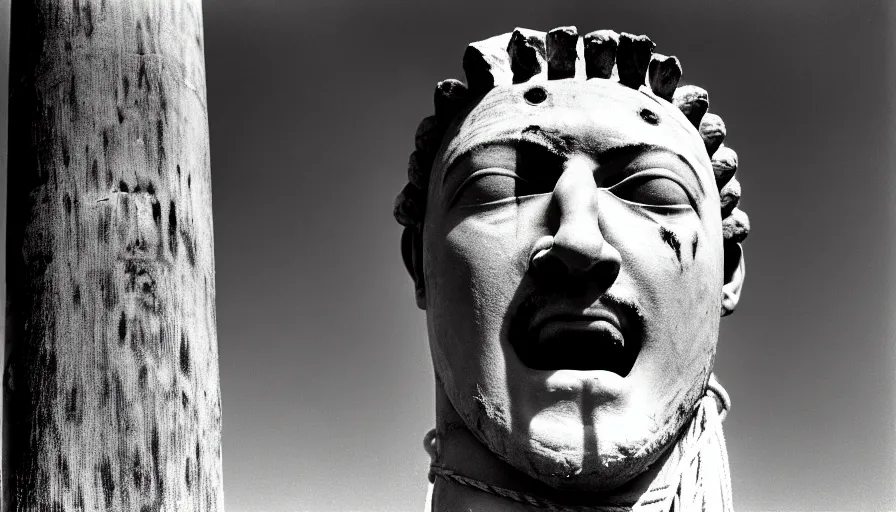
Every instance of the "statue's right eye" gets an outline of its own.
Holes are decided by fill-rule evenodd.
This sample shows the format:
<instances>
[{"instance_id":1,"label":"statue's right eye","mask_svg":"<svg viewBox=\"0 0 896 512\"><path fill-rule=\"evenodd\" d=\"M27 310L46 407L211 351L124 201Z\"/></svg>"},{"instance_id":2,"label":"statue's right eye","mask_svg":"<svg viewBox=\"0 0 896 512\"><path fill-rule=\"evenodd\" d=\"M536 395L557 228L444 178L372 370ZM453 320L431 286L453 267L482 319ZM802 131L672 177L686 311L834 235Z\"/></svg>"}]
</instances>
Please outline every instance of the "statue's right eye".
<instances>
[{"instance_id":1,"label":"statue's right eye","mask_svg":"<svg viewBox=\"0 0 896 512\"><path fill-rule=\"evenodd\" d=\"M525 181L515 173L506 169L490 168L477 171L466 178L460 186L451 201L451 205L464 206L475 206L484 205L504 199L516 197L524 187Z\"/></svg>"}]
</instances>

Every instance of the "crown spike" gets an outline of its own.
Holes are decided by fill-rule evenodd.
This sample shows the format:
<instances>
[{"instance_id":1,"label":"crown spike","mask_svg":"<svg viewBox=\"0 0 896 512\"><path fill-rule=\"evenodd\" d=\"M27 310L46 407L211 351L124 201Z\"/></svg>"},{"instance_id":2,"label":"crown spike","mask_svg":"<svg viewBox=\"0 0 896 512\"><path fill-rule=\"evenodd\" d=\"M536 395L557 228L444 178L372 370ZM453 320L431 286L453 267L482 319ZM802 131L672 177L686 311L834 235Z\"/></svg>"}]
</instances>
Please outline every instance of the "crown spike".
<instances>
[{"instance_id":1,"label":"crown spike","mask_svg":"<svg viewBox=\"0 0 896 512\"><path fill-rule=\"evenodd\" d=\"M652 57L648 67L648 78L650 86L654 93L659 97L671 103L673 95L682 75L682 69L679 60L673 56L668 57L660 54L654 54Z\"/></svg>"},{"instance_id":2,"label":"crown spike","mask_svg":"<svg viewBox=\"0 0 896 512\"><path fill-rule=\"evenodd\" d=\"M734 208L729 216L725 217L722 222L722 226L723 238L726 243L731 242L736 243L740 243L748 236L750 229L750 223L747 214L738 208Z\"/></svg>"},{"instance_id":3,"label":"crown spike","mask_svg":"<svg viewBox=\"0 0 896 512\"><path fill-rule=\"evenodd\" d=\"M619 36L615 31L609 30L598 30L585 35L584 40L584 55L587 78L599 78L608 79L611 77L616 58Z\"/></svg>"},{"instance_id":4,"label":"crown spike","mask_svg":"<svg viewBox=\"0 0 896 512\"><path fill-rule=\"evenodd\" d=\"M699 126L699 132L704 141L708 153L711 158L721 145L725 138L726 134L726 130L724 122L718 115L712 113L708 113L703 116Z\"/></svg>"},{"instance_id":5,"label":"crown spike","mask_svg":"<svg viewBox=\"0 0 896 512\"><path fill-rule=\"evenodd\" d=\"M395 201L394 212L397 220L405 226L419 226L423 219L432 164L447 128L458 115L476 104L476 98L497 86L507 86L529 80L584 79L599 78L617 80L623 85L637 90L644 85L649 86L655 96L672 102L695 127L703 140L712 165L719 194L721 214L725 220L726 240L742 241L749 229L749 219L737 208L741 193L740 183L733 177L738 169L738 155L724 144L726 128L720 117L708 113L709 104L707 92L702 88L688 85L677 87L681 77L681 65L676 57L653 54L654 44L649 38L625 33L621 35L611 30L594 31L579 39L575 26L555 28L546 34L521 28L470 44L467 48L462 61L468 84L452 79L439 82L433 96L435 114L420 121L415 138L415 150L409 157L407 170L408 184Z\"/></svg>"},{"instance_id":6,"label":"crown spike","mask_svg":"<svg viewBox=\"0 0 896 512\"><path fill-rule=\"evenodd\" d=\"M617 65L620 83L636 90L645 83L646 73L655 44L646 36L642 35L638 36L623 32L619 37L619 43L617 53Z\"/></svg>"},{"instance_id":7,"label":"crown spike","mask_svg":"<svg viewBox=\"0 0 896 512\"><path fill-rule=\"evenodd\" d=\"M708 92L699 87L691 85L686 85L676 89L673 95L673 104L679 108L692 124L695 128L699 128L701 119L706 113L709 107Z\"/></svg>"},{"instance_id":8,"label":"crown spike","mask_svg":"<svg viewBox=\"0 0 896 512\"><path fill-rule=\"evenodd\" d=\"M732 177L728 183L723 187L720 193L720 197L721 215L723 219L730 215L734 208L738 205L741 195L741 186L736 177Z\"/></svg>"},{"instance_id":9,"label":"crown spike","mask_svg":"<svg viewBox=\"0 0 896 512\"><path fill-rule=\"evenodd\" d=\"M512 34L506 50L510 58L510 66L513 76L513 83L519 83L524 82L541 73L545 70L544 41L539 35L543 33L517 28Z\"/></svg>"},{"instance_id":10,"label":"crown spike","mask_svg":"<svg viewBox=\"0 0 896 512\"><path fill-rule=\"evenodd\" d=\"M413 151L409 157L408 164L408 181L420 189L425 191L428 187L428 183L432 162L432 156L420 151Z\"/></svg>"},{"instance_id":11,"label":"crown spike","mask_svg":"<svg viewBox=\"0 0 896 512\"><path fill-rule=\"evenodd\" d=\"M424 204L421 198L423 192L411 183L408 182L396 198L393 208L393 214L396 220L402 225L408 227L417 226L423 218L422 204Z\"/></svg>"},{"instance_id":12,"label":"crown spike","mask_svg":"<svg viewBox=\"0 0 896 512\"><path fill-rule=\"evenodd\" d=\"M572 26L556 28L547 33L545 40L546 46L546 52L548 67L548 80L561 79L574 77L576 70L578 34L576 27Z\"/></svg>"},{"instance_id":13,"label":"crown spike","mask_svg":"<svg viewBox=\"0 0 896 512\"><path fill-rule=\"evenodd\" d=\"M428 116L419 123L415 136L415 146L418 151L434 153L431 149L435 141L441 137L438 128L438 124L435 116Z\"/></svg>"},{"instance_id":14,"label":"crown spike","mask_svg":"<svg viewBox=\"0 0 896 512\"><path fill-rule=\"evenodd\" d=\"M469 92L467 86L460 81L455 79L447 79L438 83L434 93L434 102L435 114L438 121L443 127L448 125L455 116L466 104L469 98Z\"/></svg>"},{"instance_id":15,"label":"crown spike","mask_svg":"<svg viewBox=\"0 0 896 512\"><path fill-rule=\"evenodd\" d=\"M473 95L483 94L495 86L512 83L509 59L507 53L507 48L511 34L505 33L485 40L472 43L467 47L463 57L463 66L469 89Z\"/></svg>"},{"instance_id":16,"label":"crown spike","mask_svg":"<svg viewBox=\"0 0 896 512\"><path fill-rule=\"evenodd\" d=\"M738 161L737 154L731 149L723 145L715 153L711 159L711 161L718 189L721 190L729 181L733 176L737 169L738 165Z\"/></svg>"}]
</instances>

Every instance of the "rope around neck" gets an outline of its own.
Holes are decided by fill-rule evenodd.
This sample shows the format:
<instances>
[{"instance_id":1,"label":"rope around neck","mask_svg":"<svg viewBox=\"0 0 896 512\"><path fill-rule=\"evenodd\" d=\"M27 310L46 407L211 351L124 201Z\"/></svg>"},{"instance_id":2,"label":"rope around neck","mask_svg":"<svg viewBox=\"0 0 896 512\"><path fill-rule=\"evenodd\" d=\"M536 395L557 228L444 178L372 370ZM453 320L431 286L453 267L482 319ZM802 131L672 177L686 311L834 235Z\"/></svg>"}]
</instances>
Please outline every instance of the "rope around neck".
<instances>
[{"instance_id":1,"label":"rope around neck","mask_svg":"<svg viewBox=\"0 0 896 512\"><path fill-rule=\"evenodd\" d=\"M670 457L665 464L678 464L672 471L662 468L653 484L633 503L608 503L600 505L579 506L559 504L538 496L492 485L460 474L435 462L430 465L429 481L433 482L436 477L506 499L551 512L733 512L733 504L727 453L721 423L730 408L728 395L713 375L709 381L705 395L699 400L694 414L683 435L672 449L680 451L681 457L677 458ZM424 439L424 447L434 462L437 457L436 438L435 430L431 430ZM719 405L722 409L721 415L718 409Z\"/></svg>"}]
</instances>

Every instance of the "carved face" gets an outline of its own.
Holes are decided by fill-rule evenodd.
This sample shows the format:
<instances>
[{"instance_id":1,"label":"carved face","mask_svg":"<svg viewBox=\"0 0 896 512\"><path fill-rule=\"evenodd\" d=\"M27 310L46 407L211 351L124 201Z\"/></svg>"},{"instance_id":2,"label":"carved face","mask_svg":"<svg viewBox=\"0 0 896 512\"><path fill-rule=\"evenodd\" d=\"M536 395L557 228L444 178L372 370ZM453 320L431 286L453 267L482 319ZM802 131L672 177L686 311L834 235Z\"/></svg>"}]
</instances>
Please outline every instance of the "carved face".
<instances>
[{"instance_id":1,"label":"carved face","mask_svg":"<svg viewBox=\"0 0 896 512\"><path fill-rule=\"evenodd\" d=\"M421 306L425 307L435 371L452 403L469 428L490 450L517 468L553 486L597 490L619 486L654 461L686 422L713 366L725 280L718 190L702 139L678 109L652 95L607 80L555 81L495 87L461 116L448 131L433 166L418 266L422 265Z\"/></svg>"}]
</instances>

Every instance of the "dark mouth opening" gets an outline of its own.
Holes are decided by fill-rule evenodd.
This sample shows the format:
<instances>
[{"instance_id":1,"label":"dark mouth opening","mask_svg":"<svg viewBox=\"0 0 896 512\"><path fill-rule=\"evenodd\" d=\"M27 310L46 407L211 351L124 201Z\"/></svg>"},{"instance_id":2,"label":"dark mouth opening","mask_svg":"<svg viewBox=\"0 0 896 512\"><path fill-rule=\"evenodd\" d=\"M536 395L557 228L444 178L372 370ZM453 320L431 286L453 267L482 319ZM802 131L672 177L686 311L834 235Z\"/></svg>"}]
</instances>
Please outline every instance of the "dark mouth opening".
<instances>
[{"instance_id":1,"label":"dark mouth opening","mask_svg":"<svg viewBox=\"0 0 896 512\"><path fill-rule=\"evenodd\" d=\"M547 335L535 329L511 343L521 362L527 367L537 370L560 370L564 369L585 371L602 370L609 371L624 377L629 374L640 352L640 344L635 336L622 337L619 333L611 329L558 329Z\"/></svg>"}]
</instances>

